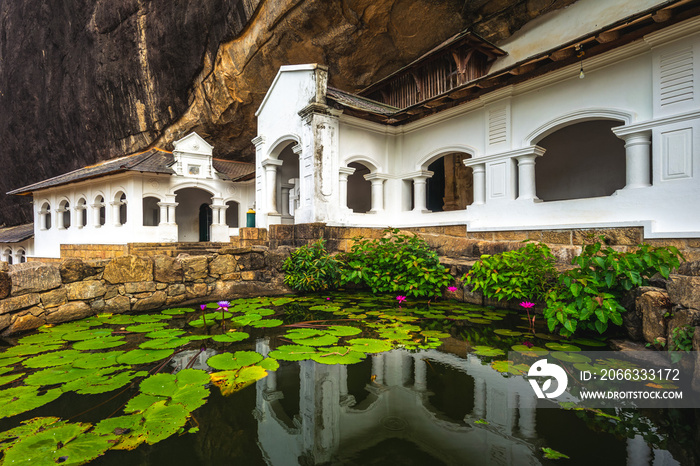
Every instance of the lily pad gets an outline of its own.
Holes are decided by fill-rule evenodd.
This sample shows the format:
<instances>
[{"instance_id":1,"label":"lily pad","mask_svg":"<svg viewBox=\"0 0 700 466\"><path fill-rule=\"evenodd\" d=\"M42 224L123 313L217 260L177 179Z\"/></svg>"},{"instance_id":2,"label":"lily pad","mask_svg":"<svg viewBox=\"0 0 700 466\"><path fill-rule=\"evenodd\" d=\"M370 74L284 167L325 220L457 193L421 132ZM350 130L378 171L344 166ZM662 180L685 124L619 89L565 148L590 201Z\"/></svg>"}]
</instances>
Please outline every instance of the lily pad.
<instances>
[{"instance_id":1,"label":"lily pad","mask_svg":"<svg viewBox=\"0 0 700 466\"><path fill-rule=\"evenodd\" d=\"M168 309L161 311L162 314L174 316L185 315L183 314L194 312L195 310L191 308L170 308L172 309Z\"/></svg>"},{"instance_id":2,"label":"lily pad","mask_svg":"<svg viewBox=\"0 0 700 466\"><path fill-rule=\"evenodd\" d=\"M277 327L283 325L284 321L277 319L266 319L262 320L258 320L250 323L250 326L256 328L270 328Z\"/></svg>"},{"instance_id":3,"label":"lily pad","mask_svg":"<svg viewBox=\"0 0 700 466\"><path fill-rule=\"evenodd\" d=\"M18 340L20 345L37 344L42 344L46 343L51 344L56 344L57 337L51 333L36 333L36 334L25 336Z\"/></svg>"},{"instance_id":4,"label":"lily pad","mask_svg":"<svg viewBox=\"0 0 700 466\"><path fill-rule=\"evenodd\" d=\"M574 345L569 344L565 343L557 343L551 342L553 343L546 343L545 346L550 349L554 351L575 352L581 351L581 348Z\"/></svg>"},{"instance_id":5,"label":"lily pad","mask_svg":"<svg viewBox=\"0 0 700 466\"><path fill-rule=\"evenodd\" d=\"M30 358L23 362L23 366L30 368L37 368L54 367L67 364L71 364L76 359L84 354L79 351L73 349L69 350L65 350L48 353Z\"/></svg>"},{"instance_id":6,"label":"lily pad","mask_svg":"<svg viewBox=\"0 0 700 466\"><path fill-rule=\"evenodd\" d=\"M146 443L151 444L157 443L167 438L176 433L180 428L184 426L190 414L185 407L179 404L166 405L166 401L160 401L155 403L143 413L144 422L143 423L143 429L146 434Z\"/></svg>"},{"instance_id":7,"label":"lily pad","mask_svg":"<svg viewBox=\"0 0 700 466\"><path fill-rule=\"evenodd\" d=\"M273 358L266 358L262 361L256 364L258 366L262 367L267 370L270 371L275 371L279 368L279 364L277 360Z\"/></svg>"},{"instance_id":8,"label":"lily pad","mask_svg":"<svg viewBox=\"0 0 700 466\"><path fill-rule=\"evenodd\" d=\"M571 353L559 351L552 352L552 357L565 362L576 363L590 363L591 359L587 357L580 353L574 352Z\"/></svg>"},{"instance_id":9,"label":"lily pad","mask_svg":"<svg viewBox=\"0 0 700 466\"><path fill-rule=\"evenodd\" d=\"M522 335L522 332L510 330L511 329L496 329L495 328L494 333L499 335L511 337L520 336Z\"/></svg>"},{"instance_id":10,"label":"lily pad","mask_svg":"<svg viewBox=\"0 0 700 466\"><path fill-rule=\"evenodd\" d=\"M159 330L163 329L167 324L162 322L158 322L154 323L145 323L133 325L126 327L126 331L132 332L145 333L153 332Z\"/></svg>"},{"instance_id":11,"label":"lily pad","mask_svg":"<svg viewBox=\"0 0 700 466\"><path fill-rule=\"evenodd\" d=\"M89 376L93 371L89 369L81 369L66 365L49 368L38 371L26 377L24 381L25 385L36 386L48 386L57 384L61 384Z\"/></svg>"},{"instance_id":12,"label":"lily pad","mask_svg":"<svg viewBox=\"0 0 700 466\"><path fill-rule=\"evenodd\" d=\"M62 342L55 344L24 344L12 347L6 350L2 355L6 357L25 356L43 353L60 349L65 344Z\"/></svg>"},{"instance_id":13,"label":"lily pad","mask_svg":"<svg viewBox=\"0 0 700 466\"><path fill-rule=\"evenodd\" d=\"M223 353L212 356L207 361L207 365L215 369L222 370L235 370L247 366L253 365L263 360L263 356L256 352L252 351L238 351L234 353Z\"/></svg>"},{"instance_id":14,"label":"lily pad","mask_svg":"<svg viewBox=\"0 0 700 466\"><path fill-rule=\"evenodd\" d=\"M31 386L19 386L0 391L0 418L10 417L42 406L58 398L62 393L60 389L52 389L47 391L43 394L39 396L39 388Z\"/></svg>"},{"instance_id":15,"label":"lily pad","mask_svg":"<svg viewBox=\"0 0 700 466\"><path fill-rule=\"evenodd\" d=\"M231 343L236 342L243 341L249 338L249 334L245 332L239 331L235 331L217 335L211 337L214 341L224 343Z\"/></svg>"},{"instance_id":16,"label":"lily pad","mask_svg":"<svg viewBox=\"0 0 700 466\"><path fill-rule=\"evenodd\" d=\"M504 351L497 348L492 347L488 346L474 346L473 349L474 349L473 354L480 356L491 357L504 355L505 353Z\"/></svg>"},{"instance_id":17,"label":"lily pad","mask_svg":"<svg viewBox=\"0 0 700 466\"><path fill-rule=\"evenodd\" d=\"M134 323L154 323L159 322L164 320L168 320L172 319L172 316L164 314L152 314L148 315L139 315L134 317Z\"/></svg>"},{"instance_id":18,"label":"lily pad","mask_svg":"<svg viewBox=\"0 0 700 466\"><path fill-rule=\"evenodd\" d=\"M546 459L554 459L552 460L561 459L568 459L570 458L566 455L562 453L547 447L542 447L541 449Z\"/></svg>"},{"instance_id":19,"label":"lily pad","mask_svg":"<svg viewBox=\"0 0 700 466\"><path fill-rule=\"evenodd\" d=\"M178 338L163 338L151 340L140 344L138 348L147 349L173 349L187 344L191 341L186 337L182 338L176 337Z\"/></svg>"},{"instance_id":20,"label":"lily pad","mask_svg":"<svg viewBox=\"0 0 700 466\"><path fill-rule=\"evenodd\" d=\"M117 358L117 362L121 364L137 365L138 364L146 364L158 361L166 358L172 355L174 351L170 349L158 349L154 350L136 349L123 354Z\"/></svg>"},{"instance_id":21,"label":"lily pad","mask_svg":"<svg viewBox=\"0 0 700 466\"><path fill-rule=\"evenodd\" d=\"M137 375L132 371L128 371L111 374L97 371L93 373L89 376L66 383L60 388L64 392L73 391L82 395L106 393L118 389L131 382Z\"/></svg>"},{"instance_id":22,"label":"lily pad","mask_svg":"<svg viewBox=\"0 0 700 466\"><path fill-rule=\"evenodd\" d=\"M105 419L96 424L93 432L99 435L114 435L118 441L110 448L116 450L132 450L146 441L146 433L141 424L143 420L141 413L130 415L122 416Z\"/></svg>"},{"instance_id":23,"label":"lily pad","mask_svg":"<svg viewBox=\"0 0 700 466\"><path fill-rule=\"evenodd\" d=\"M117 365L117 358L125 352L123 351L112 351L110 352L84 353L77 357L72 363L73 367L85 369L91 369L104 368Z\"/></svg>"},{"instance_id":24,"label":"lily pad","mask_svg":"<svg viewBox=\"0 0 700 466\"><path fill-rule=\"evenodd\" d=\"M570 341L574 343L586 346L595 347L603 347L607 346L607 342L594 339L584 338L577 338Z\"/></svg>"},{"instance_id":25,"label":"lily pad","mask_svg":"<svg viewBox=\"0 0 700 466\"><path fill-rule=\"evenodd\" d=\"M83 351L88 350L93 350L106 349L120 346L125 344L126 342L123 337L117 336L108 336L106 337L96 338L77 342L73 344L73 348L79 350Z\"/></svg>"},{"instance_id":26,"label":"lily pad","mask_svg":"<svg viewBox=\"0 0 700 466\"><path fill-rule=\"evenodd\" d=\"M144 335L148 338L157 339L169 338L173 338L178 337L184 335L186 331L179 329L164 329L151 332Z\"/></svg>"},{"instance_id":27,"label":"lily pad","mask_svg":"<svg viewBox=\"0 0 700 466\"><path fill-rule=\"evenodd\" d=\"M499 360L501 361L495 361L491 363L491 367L495 370L502 373L507 373L515 375L521 375L526 374L529 370L530 366L523 364L514 364L513 361Z\"/></svg>"},{"instance_id":28,"label":"lily pad","mask_svg":"<svg viewBox=\"0 0 700 466\"><path fill-rule=\"evenodd\" d=\"M352 348L343 346L340 347L336 346L325 348L320 348L318 352L312 355L311 359L318 363L330 365L341 364L354 364L360 362L366 357L365 353L353 350Z\"/></svg>"},{"instance_id":29,"label":"lily pad","mask_svg":"<svg viewBox=\"0 0 700 466\"><path fill-rule=\"evenodd\" d=\"M263 367L257 366L248 366L236 371L227 371L217 372L210 374L212 383L219 388L223 396L227 396L242 389L258 380L264 378L268 373Z\"/></svg>"},{"instance_id":30,"label":"lily pad","mask_svg":"<svg viewBox=\"0 0 700 466\"><path fill-rule=\"evenodd\" d=\"M0 376L0 386L2 386L14 381L24 375L24 373L18 373L14 374L4 375Z\"/></svg>"},{"instance_id":31,"label":"lily pad","mask_svg":"<svg viewBox=\"0 0 700 466\"><path fill-rule=\"evenodd\" d=\"M376 339L366 338L357 338L346 341L350 346L351 344L351 349L355 351L367 353L379 353L391 350L392 349L392 345L389 341Z\"/></svg>"},{"instance_id":32,"label":"lily pad","mask_svg":"<svg viewBox=\"0 0 700 466\"><path fill-rule=\"evenodd\" d=\"M93 329L81 330L64 334L61 338L67 341L79 341L103 337L111 336L113 331L111 329L99 328L97 329Z\"/></svg>"},{"instance_id":33,"label":"lily pad","mask_svg":"<svg viewBox=\"0 0 700 466\"><path fill-rule=\"evenodd\" d=\"M279 360L290 361L300 361L310 359L312 355L316 353L316 349L315 348L299 345L282 345L269 353L269 357L271 357Z\"/></svg>"}]
</instances>

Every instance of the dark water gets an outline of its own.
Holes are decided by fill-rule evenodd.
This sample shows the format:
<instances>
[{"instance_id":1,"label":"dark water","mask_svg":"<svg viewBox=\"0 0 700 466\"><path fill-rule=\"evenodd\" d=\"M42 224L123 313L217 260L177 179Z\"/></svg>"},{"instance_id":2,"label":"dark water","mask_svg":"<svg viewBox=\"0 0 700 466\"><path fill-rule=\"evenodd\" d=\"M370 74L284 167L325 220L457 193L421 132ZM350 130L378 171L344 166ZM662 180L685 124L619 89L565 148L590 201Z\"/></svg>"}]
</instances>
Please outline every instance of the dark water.
<instances>
[{"instance_id":1,"label":"dark water","mask_svg":"<svg viewBox=\"0 0 700 466\"><path fill-rule=\"evenodd\" d=\"M511 345L514 341L490 336L486 326L449 328L451 336L438 348L420 350L400 348L370 356L354 365L324 365L311 361L281 362L279 370L226 398L213 386L206 405L193 412L193 422L199 426L199 433L171 437L154 445L142 445L132 451L111 451L90 463L97 465L296 465L529 465L557 463L573 465L700 465L700 435L697 428L700 410L616 410L620 422L588 412L535 408L519 400L508 387L515 380L492 369L488 360L468 353L478 334L478 344ZM11 428L21 420L41 416L58 416L67 420L93 423L117 413L129 399L138 393L138 386L116 396L112 393L83 397L69 392L50 404L1 422L0 430ZM265 355L281 343L279 330L260 331L254 340L237 344L228 350L249 349ZM201 351L195 348L178 354L167 369L172 372L184 366ZM549 447L570 456L570 460L546 460L540 448ZM217 351L213 347L197 357L194 368L207 369L206 359ZM514 328L519 319L515 320L504 326Z\"/></svg>"}]
</instances>

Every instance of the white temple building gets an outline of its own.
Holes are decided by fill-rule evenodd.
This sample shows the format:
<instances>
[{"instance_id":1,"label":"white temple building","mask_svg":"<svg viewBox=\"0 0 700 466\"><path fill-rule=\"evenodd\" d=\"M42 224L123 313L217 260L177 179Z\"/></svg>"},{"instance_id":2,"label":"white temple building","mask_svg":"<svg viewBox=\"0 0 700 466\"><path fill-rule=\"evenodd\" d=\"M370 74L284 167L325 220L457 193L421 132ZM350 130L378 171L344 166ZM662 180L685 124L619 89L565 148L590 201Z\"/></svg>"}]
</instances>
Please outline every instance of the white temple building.
<instances>
[{"instance_id":1,"label":"white temple building","mask_svg":"<svg viewBox=\"0 0 700 466\"><path fill-rule=\"evenodd\" d=\"M256 147L256 200L258 225L319 222L340 226L403 227L466 224L468 231L483 231L643 226L645 238L696 238L700 236L700 84L700 17L683 18L679 2L604 0L581 0L566 8L542 16L496 46L469 32L460 33L409 65L356 95L328 87L328 69L316 64L282 66L258 110L258 136L253 141Z\"/></svg>"}]
</instances>

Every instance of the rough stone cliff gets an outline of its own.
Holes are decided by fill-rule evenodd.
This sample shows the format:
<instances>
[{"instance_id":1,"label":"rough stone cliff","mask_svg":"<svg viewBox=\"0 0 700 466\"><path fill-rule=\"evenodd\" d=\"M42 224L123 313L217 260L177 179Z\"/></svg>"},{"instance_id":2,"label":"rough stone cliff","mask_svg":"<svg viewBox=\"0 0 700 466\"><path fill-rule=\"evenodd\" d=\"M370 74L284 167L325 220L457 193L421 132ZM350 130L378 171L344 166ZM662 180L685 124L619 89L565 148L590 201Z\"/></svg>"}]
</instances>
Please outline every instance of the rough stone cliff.
<instances>
[{"instance_id":1,"label":"rough stone cliff","mask_svg":"<svg viewBox=\"0 0 700 466\"><path fill-rule=\"evenodd\" d=\"M250 140L256 133L253 115L280 65L315 62L329 65L332 85L354 91L386 75L468 26L491 41L501 41L539 14L568 5L576 0L198 0L67 0L60 2L33 2L26 0L0 0L0 164L4 168L0 180L0 224L16 224L31 221L30 199L4 195L10 190L115 156L135 152L154 145L167 148L173 140L194 129L214 144L217 157L251 161L253 152Z\"/></svg>"}]
</instances>

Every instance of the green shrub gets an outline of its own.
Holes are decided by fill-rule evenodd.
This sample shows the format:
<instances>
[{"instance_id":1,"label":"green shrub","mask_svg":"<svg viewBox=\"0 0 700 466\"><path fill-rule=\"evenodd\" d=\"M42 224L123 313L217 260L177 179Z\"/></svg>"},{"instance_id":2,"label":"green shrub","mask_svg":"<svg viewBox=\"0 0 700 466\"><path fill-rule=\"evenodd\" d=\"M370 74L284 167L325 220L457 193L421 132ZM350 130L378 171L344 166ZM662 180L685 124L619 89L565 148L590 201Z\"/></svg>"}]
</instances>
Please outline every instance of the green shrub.
<instances>
[{"instance_id":1,"label":"green shrub","mask_svg":"<svg viewBox=\"0 0 700 466\"><path fill-rule=\"evenodd\" d=\"M441 294L443 288L451 283L453 278L445 267L440 264L438 255L428 247L427 243L419 237L400 234L398 229L387 229L383 238L376 240L357 237L350 251L344 255L345 266L342 272L342 284L352 283L367 286L375 293L402 293L408 296L432 296Z\"/></svg>"},{"instance_id":2,"label":"green shrub","mask_svg":"<svg viewBox=\"0 0 700 466\"><path fill-rule=\"evenodd\" d=\"M342 264L334 257L329 255L325 248L325 240L321 239L297 249L283 263L284 283L291 288L297 291L319 291L333 289L339 287L341 276L340 269Z\"/></svg>"},{"instance_id":3,"label":"green shrub","mask_svg":"<svg viewBox=\"0 0 700 466\"><path fill-rule=\"evenodd\" d=\"M543 302L548 291L556 279L557 272L554 266L555 258L546 244L529 242L519 249L498 254L481 256L481 260L476 262L464 279L465 283L473 286L473 291L482 290L484 296L501 300L522 300Z\"/></svg>"},{"instance_id":4,"label":"green shrub","mask_svg":"<svg viewBox=\"0 0 700 466\"><path fill-rule=\"evenodd\" d=\"M593 244L584 246L581 254L571 261L575 268L558 274L554 267L554 258L547 245L530 243L517 250L484 257L476 263L465 277L465 282L474 286L474 290L481 289L484 295L491 298L525 300L546 303L544 315L551 333L558 328L561 335L568 336L579 330L594 330L600 333L606 332L610 321L616 325L622 325L622 314L625 310L620 304L623 294L634 287L647 285L650 277L659 272L666 279L672 269L679 266L682 256L675 247L655 247L645 244L640 245L635 252L624 253L605 246L599 241Z\"/></svg>"}]
</instances>

